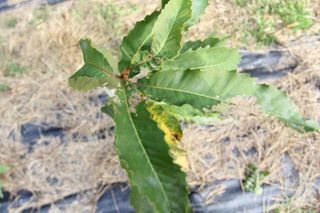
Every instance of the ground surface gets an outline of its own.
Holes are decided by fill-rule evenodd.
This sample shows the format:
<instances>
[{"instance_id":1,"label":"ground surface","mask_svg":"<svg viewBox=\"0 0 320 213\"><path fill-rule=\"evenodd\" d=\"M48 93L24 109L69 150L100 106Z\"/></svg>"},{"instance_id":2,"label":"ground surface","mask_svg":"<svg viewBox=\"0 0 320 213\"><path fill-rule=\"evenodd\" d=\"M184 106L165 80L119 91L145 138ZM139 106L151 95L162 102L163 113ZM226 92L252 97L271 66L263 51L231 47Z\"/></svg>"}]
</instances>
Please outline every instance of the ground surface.
<instances>
[{"instance_id":1,"label":"ground surface","mask_svg":"<svg viewBox=\"0 0 320 213\"><path fill-rule=\"evenodd\" d=\"M13 192L23 188L39 194L39 200L27 205L34 206L56 200L66 195L96 187L96 198L101 185L127 180L126 175L121 169L113 148L113 121L99 112L102 101L96 98L99 94L109 92L103 89L94 92L83 94L70 90L67 85L67 79L82 63L82 56L78 46L78 39L88 36L97 44L113 49L115 55L119 55L116 48L124 34L132 27L134 23L159 6L160 1L132 0L107 1L97 0L88 1L76 0L53 6L40 8L32 6L0 14L0 163L10 165L11 171L5 177L4 184L6 189ZM271 184L279 184L285 189L291 187L295 189L295 193L288 203L280 207L283 212L301 208L317 209L319 202L312 189L315 179L320 176L320 133L302 135L290 129L277 120L262 113L254 104L254 100L239 98L234 100L238 107L233 107L225 113L225 120L210 126L186 125L183 144L189 159L188 183L190 187L203 186L217 179L234 178L243 178L246 164L252 162L271 172L265 181ZM307 31L294 33L290 29L282 28L276 35L283 49L289 49L299 60L300 64L293 74L272 83L288 93L301 108L301 112L308 118L320 119L320 42L315 33L319 33L320 25L319 15L320 7L318 0L312 0L308 6L314 10L314 25ZM236 6L233 0L224 1L212 0L208 9L199 26L193 27L186 39L202 38L213 32L221 36L230 35L229 44L256 50L257 46L253 40L243 42L244 23L251 18L244 9ZM27 123L45 123L66 129L65 141L62 145L58 137L42 137L31 154L26 144L18 142L21 135L21 125ZM282 164L284 153L288 155L294 166L298 177L294 183L287 183L284 179L285 174ZM70 212L76 212L84 206L70 206ZM95 199L86 202L86 209L94 205ZM104 129L103 137L96 136Z\"/></svg>"}]
</instances>

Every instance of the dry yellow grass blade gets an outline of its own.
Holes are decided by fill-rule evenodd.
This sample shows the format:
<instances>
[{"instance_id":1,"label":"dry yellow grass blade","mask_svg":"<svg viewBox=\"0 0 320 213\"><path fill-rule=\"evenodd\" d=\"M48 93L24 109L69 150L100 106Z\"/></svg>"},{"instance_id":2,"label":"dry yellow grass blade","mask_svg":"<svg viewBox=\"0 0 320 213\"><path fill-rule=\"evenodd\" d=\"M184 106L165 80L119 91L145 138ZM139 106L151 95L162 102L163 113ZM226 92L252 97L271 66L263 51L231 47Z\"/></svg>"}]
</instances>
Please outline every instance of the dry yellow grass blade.
<instances>
[{"instance_id":1,"label":"dry yellow grass blade","mask_svg":"<svg viewBox=\"0 0 320 213\"><path fill-rule=\"evenodd\" d=\"M103 90L92 93L82 94L70 90L67 85L67 79L71 73L81 66L82 58L78 43L79 38L90 37L97 44L112 48L117 56L116 48L121 38L132 26L134 22L141 19L159 5L160 1L131 0L107 1L100 0L80 1L72 0L49 8L27 7L0 14L0 84L7 84L12 89L0 93L0 162L9 165L12 169L6 177L5 188L13 193L22 188L39 193L38 202L29 202L27 206L35 206L52 202L66 195L92 188L97 188L92 194L99 194L99 186L127 180L125 173L121 169L113 147L112 120L103 114L102 119L96 119L100 108L99 104L89 100L101 93L109 91ZM225 115L225 120L210 126L189 125L184 129L183 148L187 151L190 169L188 173L188 180L190 187L207 184L217 179L234 178L242 178L246 164L253 161L260 167L271 172L266 181L271 184L278 183L285 189L287 184L283 176L282 167L283 154L287 152L299 173L299 182L294 186L297 190L289 208L314 207L318 204L313 194L311 184L320 173L320 133L302 135L297 133L276 120L265 115L253 104L253 99L234 99L237 107L233 107ZM282 31L277 35L283 46L299 57L301 64L295 73L273 84L288 92L300 107L303 114L311 118L320 119L320 48L314 42L306 43L307 39ZM234 1L212 0L200 25L192 28L188 38L201 38L214 31L222 35L231 34L230 44L239 45L241 41L241 32L244 28L243 23L251 17L240 8L235 7ZM13 140L12 134L19 140L22 124L44 122L67 129L67 143L61 144L56 138L42 138L34 152L27 154L28 150L25 146ZM319 1L315 0L309 2L316 13L315 24L307 33L319 32ZM83 136L94 135L102 129L107 130L106 138L102 139L92 136L89 143L84 141ZM70 207L70 212L76 209L87 208L89 201ZM7 26L9 18L15 18L18 22L14 28ZM14 71L15 75L8 75L8 70ZM51 179L58 180L56 184L50 183ZM298 38L293 42L288 42L293 38ZM254 50L255 44L249 47Z\"/></svg>"}]
</instances>

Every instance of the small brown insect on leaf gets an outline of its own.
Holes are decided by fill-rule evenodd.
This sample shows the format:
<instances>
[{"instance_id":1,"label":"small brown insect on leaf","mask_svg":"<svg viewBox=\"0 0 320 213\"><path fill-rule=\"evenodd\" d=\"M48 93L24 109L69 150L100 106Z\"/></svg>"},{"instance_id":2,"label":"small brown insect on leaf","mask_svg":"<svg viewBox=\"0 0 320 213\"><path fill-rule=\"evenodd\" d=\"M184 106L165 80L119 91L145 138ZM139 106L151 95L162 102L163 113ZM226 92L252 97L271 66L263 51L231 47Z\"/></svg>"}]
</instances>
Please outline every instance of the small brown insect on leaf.
<instances>
[{"instance_id":1,"label":"small brown insect on leaf","mask_svg":"<svg viewBox=\"0 0 320 213\"><path fill-rule=\"evenodd\" d=\"M124 80L128 80L131 70L130 68L125 70L124 70L121 75L120 78L120 79Z\"/></svg>"},{"instance_id":2,"label":"small brown insect on leaf","mask_svg":"<svg viewBox=\"0 0 320 213\"><path fill-rule=\"evenodd\" d=\"M172 137L173 140L176 141L180 141L180 139L181 139L179 135L175 133L171 133Z\"/></svg>"}]
</instances>

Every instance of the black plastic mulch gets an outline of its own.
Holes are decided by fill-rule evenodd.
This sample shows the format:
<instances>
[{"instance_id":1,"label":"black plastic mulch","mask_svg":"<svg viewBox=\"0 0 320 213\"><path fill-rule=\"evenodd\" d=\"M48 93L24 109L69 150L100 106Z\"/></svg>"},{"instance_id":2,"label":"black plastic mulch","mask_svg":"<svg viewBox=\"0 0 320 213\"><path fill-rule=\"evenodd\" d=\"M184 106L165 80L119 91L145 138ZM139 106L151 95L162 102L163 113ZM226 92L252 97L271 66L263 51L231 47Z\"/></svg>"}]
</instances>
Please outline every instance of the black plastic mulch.
<instances>
[{"instance_id":1,"label":"black plastic mulch","mask_svg":"<svg viewBox=\"0 0 320 213\"><path fill-rule=\"evenodd\" d=\"M52 5L60 3L67 0L43 0L39 1L31 0L26 0L19 2L21 3L13 4L8 4L8 1L6 0L0 0L0 13L3 12L10 10L16 9L16 8L28 5L33 2L38 2L40 4L47 4Z\"/></svg>"},{"instance_id":2,"label":"black plastic mulch","mask_svg":"<svg viewBox=\"0 0 320 213\"><path fill-rule=\"evenodd\" d=\"M229 213L242 212L261 213L265 211L266 206L271 206L274 202L274 198L281 195L281 191L277 186L265 185L263 188L263 193L259 195L252 193L244 193L241 189L240 180L233 180L221 180L211 184L200 191L190 193L190 199L194 212ZM247 72L261 80L280 78L293 71L298 66L298 61L287 52L279 50L275 50L265 53L253 53L243 50L241 50L242 58L239 69L240 72ZM130 206L130 187L125 183L117 183L108 187L97 203L97 213L111 213L116 212L125 213L135 212ZM55 137L60 139L61 143L65 143L65 136L67 131L62 128L45 123L36 124L32 123L27 123L21 126L21 142L28 146L30 152L35 148L37 143L41 137ZM35 198L31 192L21 190L17 195L13 196L6 192L4 198L0 202L0 213L7 213L9 208L14 209ZM83 192L67 196L53 204L62 210L82 196ZM0 12L11 10L26 5L34 1L30 0L23 1L19 4L9 5L6 0L0 0ZM206 206L204 201L210 192L216 187L222 186L226 189L224 193L216 197ZM26 210L22 213L40 212L38 213L47 213L50 208L50 203L38 209L32 209ZM107 100L107 96L104 93L97 97L93 97L91 101L95 102L99 105ZM57 4L65 0L42 0L44 1L37 1L41 4ZM315 183L315 191L320 189L320 176ZM288 197L293 192L288 192ZM286 165L289 169L291 165Z\"/></svg>"}]
</instances>

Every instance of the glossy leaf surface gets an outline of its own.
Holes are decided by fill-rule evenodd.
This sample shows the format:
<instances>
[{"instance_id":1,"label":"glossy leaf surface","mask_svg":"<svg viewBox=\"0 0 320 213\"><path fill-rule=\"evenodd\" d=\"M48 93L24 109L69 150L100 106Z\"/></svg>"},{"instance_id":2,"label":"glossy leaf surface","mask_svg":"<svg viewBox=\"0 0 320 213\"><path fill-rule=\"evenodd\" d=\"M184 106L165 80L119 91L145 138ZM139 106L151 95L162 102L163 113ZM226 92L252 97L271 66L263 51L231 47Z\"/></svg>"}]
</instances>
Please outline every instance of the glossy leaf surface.
<instances>
[{"instance_id":1,"label":"glossy leaf surface","mask_svg":"<svg viewBox=\"0 0 320 213\"><path fill-rule=\"evenodd\" d=\"M192 122L194 123L206 125L207 124L212 124L214 123L222 120L220 111L210 110L212 111L204 113L200 110L197 109L188 104L185 104L181 106L171 105L167 104L163 106L166 110L167 111L174 116L180 121ZM224 106L220 108L224 108L223 110L227 110L225 108Z\"/></svg>"},{"instance_id":2,"label":"glossy leaf surface","mask_svg":"<svg viewBox=\"0 0 320 213\"><path fill-rule=\"evenodd\" d=\"M231 102L231 98L238 96L247 96L254 97L263 110L280 119L292 127L300 131L310 131L319 130L319 125L315 122L305 120L295 105L284 93L273 87L258 84L246 74L239 74L235 71L240 60L240 55L237 49L225 48L222 40L212 37L203 40L189 41L181 45L182 37L185 31L199 20L208 5L208 0L162 0L161 11L155 11L136 24L122 42L120 49L122 55L120 61L115 61L113 54L109 51L93 46L88 39L81 40L80 43L84 58L84 66L71 76L69 80L70 87L80 90L88 90L96 87L103 86L117 90L116 95L108 100L102 111L112 117L116 125L115 137L116 141L115 145L123 168L127 171L132 188L131 203L137 212L190 212L186 176L178 165L187 170L188 165L186 154L180 148L182 133L179 121L214 122L220 119L221 107L227 107Z\"/></svg>"},{"instance_id":3,"label":"glossy leaf surface","mask_svg":"<svg viewBox=\"0 0 320 213\"><path fill-rule=\"evenodd\" d=\"M116 87L119 82L116 77L117 70L114 70L112 62L110 63L104 54L98 51L97 48L93 47L90 40L86 39L80 40L80 45L83 52L83 56L85 65L72 75L69 79L69 85L73 88L78 90L85 91L101 86L107 85L110 87ZM113 60L111 57L109 60Z\"/></svg>"},{"instance_id":4,"label":"glossy leaf surface","mask_svg":"<svg viewBox=\"0 0 320 213\"><path fill-rule=\"evenodd\" d=\"M153 32L153 39L151 48L154 55L162 56L167 58L171 58L177 55L181 47L182 34L184 30L186 22L191 18L191 0L170 0L165 6L158 18L155 24Z\"/></svg>"},{"instance_id":5,"label":"glossy leaf surface","mask_svg":"<svg viewBox=\"0 0 320 213\"><path fill-rule=\"evenodd\" d=\"M161 4L162 8L166 7L164 6L170 1L168 0L162 0L162 6Z\"/></svg>"},{"instance_id":6,"label":"glossy leaf surface","mask_svg":"<svg viewBox=\"0 0 320 213\"><path fill-rule=\"evenodd\" d=\"M190 208L188 200L188 193L186 184L185 175L177 165L173 163L173 159L169 154L169 147L164 140L165 135L158 127L157 123L151 119L151 115L148 111L144 102L140 103L136 108L136 113L131 112L129 101L130 92L123 87L118 92L119 104L115 110L114 118L116 125L116 148L123 168L127 171L133 191L132 198L132 202L137 212L189 212Z\"/></svg>"},{"instance_id":7,"label":"glossy leaf surface","mask_svg":"<svg viewBox=\"0 0 320 213\"><path fill-rule=\"evenodd\" d=\"M190 26L191 26L197 23L202 15L204 14L206 7L207 9L208 4L208 0L193 0L192 3L192 18L188 21L187 25Z\"/></svg>"},{"instance_id":8,"label":"glossy leaf surface","mask_svg":"<svg viewBox=\"0 0 320 213\"><path fill-rule=\"evenodd\" d=\"M201 110L208 108L220 103L229 103L230 98L238 96L250 96L255 97L257 102L264 111L282 120L292 127L298 130L313 131L319 129L319 125L315 122L311 121L306 121L300 113L297 107L285 94L274 87L263 84L261 85L257 84L254 79L250 78L248 74L239 74L235 71L228 71L222 72L218 70L201 71L199 70L186 70L184 71L166 71L153 73L149 78L140 81L140 89L157 101L164 101L167 103L180 106L185 104L189 104L195 108Z\"/></svg>"},{"instance_id":9,"label":"glossy leaf surface","mask_svg":"<svg viewBox=\"0 0 320 213\"><path fill-rule=\"evenodd\" d=\"M150 113L153 120L157 122L159 128L164 132L165 136L165 140L167 144L168 144L170 148L170 152L174 159L174 162L181 166L186 172L189 169L187 157L185 152L180 148L181 146L181 140L183 136L183 133L178 119L166 108L166 104L162 103L158 103L152 101L148 103L148 110Z\"/></svg>"},{"instance_id":10,"label":"glossy leaf surface","mask_svg":"<svg viewBox=\"0 0 320 213\"><path fill-rule=\"evenodd\" d=\"M200 48L211 47L219 47L224 45L224 41L216 37L210 37L204 40L189 41L185 43L180 51L180 54L182 54L189 50L193 50L193 51Z\"/></svg>"},{"instance_id":11,"label":"glossy leaf surface","mask_svg":"<svg viewBox=\"0 0 320 213\"><path fill-rule=\"evenodd\" d=\"M119 71L123 71L127 69L133 64L137 64L141 62L145 56L142 56L142 51L150 46L151 42L152 31L155 23L160 13L157 10L150 15L146 17L143 21L138 22L135 26L123 40L122 44L121 44L120 48L122 55L122 57L119 63Z\"/></svg>"},{"instance_id":12,"label":"glossy leaf surface","mask_svg":"<svg viewBox=\"0 0 320 213\"><path fill-rule=\"evenodd\" d=\"M163 63L161 67L161 71L174 70L188 70L186 69L194 70L198 70L200 69L204 71L207 70L213 70L226 71L236 69L240 61L240 55L237 49L233 49L225 47L216 47L212 48L199 48L193 51L188 51L176 57L171 60L168 60Z\"/></svg>"}]
</instances>

